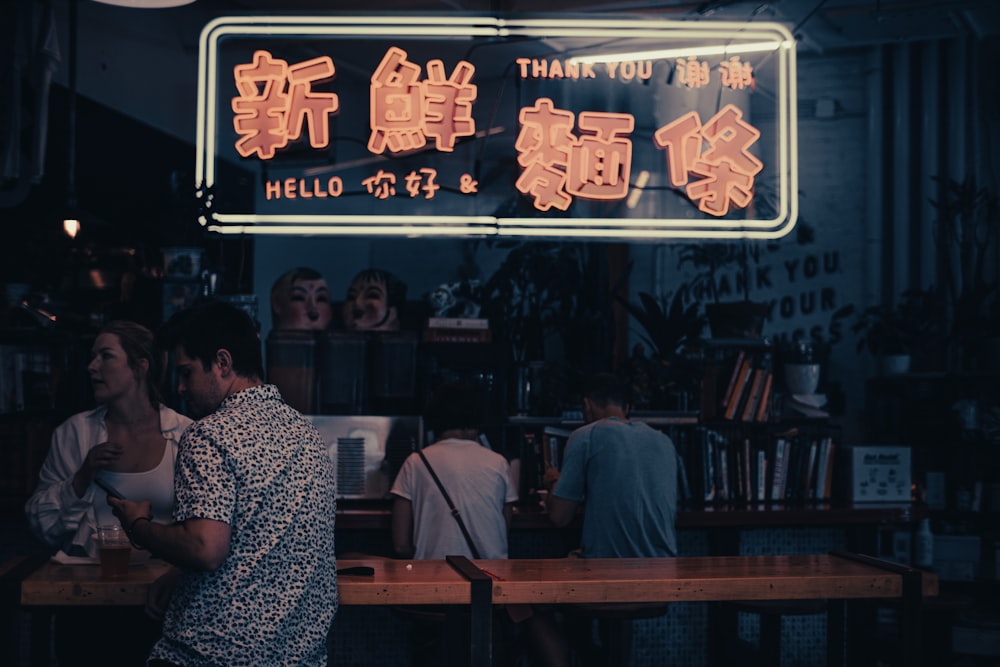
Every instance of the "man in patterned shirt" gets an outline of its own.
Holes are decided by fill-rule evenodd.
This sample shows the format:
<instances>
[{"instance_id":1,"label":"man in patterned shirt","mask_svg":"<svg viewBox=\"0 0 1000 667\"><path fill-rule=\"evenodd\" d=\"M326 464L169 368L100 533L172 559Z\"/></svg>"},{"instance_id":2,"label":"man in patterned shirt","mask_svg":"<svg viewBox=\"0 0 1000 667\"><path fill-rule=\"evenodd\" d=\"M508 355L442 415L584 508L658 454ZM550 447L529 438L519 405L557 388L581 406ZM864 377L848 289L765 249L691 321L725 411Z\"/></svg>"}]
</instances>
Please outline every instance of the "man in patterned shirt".
<instances>
[{"instance_id":1,"label":"man in patterned shirt","mask_svg":"<svg viewBox=\"0 0 1000 667\"><path fill-rule=\"evenodd\" d=\"M180 568L180 576L166 612L163 635L152 651L150 665L326 665L326 638L338 604L334 544L335 496L334 473L321 436L307 419L284 403L276 387L262 383L262 357L255 325L245 313L227 303L211 302L177 313L160 331L163 344L174 351L179 391L198 420L188 429L181 441L175 476L176 506L173 525L153 524L148 503L110 501L132 540Z\"/></svg>"}]
</instances>

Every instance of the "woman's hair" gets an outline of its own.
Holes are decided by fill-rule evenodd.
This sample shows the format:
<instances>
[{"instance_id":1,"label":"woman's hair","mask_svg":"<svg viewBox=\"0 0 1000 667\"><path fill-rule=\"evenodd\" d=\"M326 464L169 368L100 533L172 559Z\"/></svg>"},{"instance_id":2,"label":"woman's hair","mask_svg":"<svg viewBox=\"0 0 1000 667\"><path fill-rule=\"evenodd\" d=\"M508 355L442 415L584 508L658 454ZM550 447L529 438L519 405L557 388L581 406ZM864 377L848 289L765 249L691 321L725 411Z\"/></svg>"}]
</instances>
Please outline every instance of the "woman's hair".
<instances>
[{"instance_id":1,"label":"woman's hair","mask_svg":"<svg viewBox=\"0 0 1000 667\"><path fill-rule=\"evenodd\" d=\"M160 385L163 378L164 361L162 353L157 349L153 332L144 326L135 322L124 320L115 320L108 323L100 330L98 335L105 334L116 335L126 355L127 363L134 372L138 373L140 360L148 360L148 372L146 376L146 383L151 403L157 408L163 401Z\"/></svg>"}]
</instances>

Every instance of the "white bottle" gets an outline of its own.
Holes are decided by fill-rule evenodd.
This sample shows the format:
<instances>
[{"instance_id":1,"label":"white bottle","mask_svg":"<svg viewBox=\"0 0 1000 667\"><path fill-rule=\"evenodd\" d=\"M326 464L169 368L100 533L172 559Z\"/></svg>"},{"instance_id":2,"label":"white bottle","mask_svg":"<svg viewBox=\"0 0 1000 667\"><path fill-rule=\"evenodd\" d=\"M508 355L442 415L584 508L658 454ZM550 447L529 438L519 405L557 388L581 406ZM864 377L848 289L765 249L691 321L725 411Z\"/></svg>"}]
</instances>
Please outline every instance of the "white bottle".
<instances>
[{"instance_id":1,"label":"white bottle","mask_svg":"<svg viewBox=\"0 0 1000 667\"><path fill-rule=\"evenodd\" d=\"M930 568L933 563L933 545L934 537L932 532L929 518L923 518L915 535L914 558L914 566L921 568Z\"/></svg>"}]
</instances>

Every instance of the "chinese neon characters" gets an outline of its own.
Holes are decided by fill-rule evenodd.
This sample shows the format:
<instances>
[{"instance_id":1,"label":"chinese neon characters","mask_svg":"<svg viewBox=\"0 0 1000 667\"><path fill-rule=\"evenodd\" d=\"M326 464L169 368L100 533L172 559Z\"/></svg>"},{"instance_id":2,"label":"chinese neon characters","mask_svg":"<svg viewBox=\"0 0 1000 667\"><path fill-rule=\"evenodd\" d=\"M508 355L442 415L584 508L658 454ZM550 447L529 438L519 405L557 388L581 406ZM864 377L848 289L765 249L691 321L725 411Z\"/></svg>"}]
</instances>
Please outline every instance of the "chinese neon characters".
<instances>
[{"instance_id":1,"label":"chinese neon characters","mask_svg":"<svg viewBox=\"0 0 1000 667\"><path fill-rule=\"evenodd\" d=\"M534 107L522 108L519 118L522 128L515 144L523 171L515 184L520 193L533 195L535 207L542 211L552 209L567 210L574 196L594 200L621 200L627 195L632 155L632 141L626 137L634 128L635 120L631 114L580 112L579 118L580 137L573 135L574 113L554 107L552 99L540 98ZM667 152L667 165L671 184L676 187L686 186L686 194L705 213L719 217L726 215L732 205L743 208L751 202L754 177L764 165L747 150L760 136L759 130L742 120L742 112L733 105L728 105L703 125L696 112L690 112L654 132L654 144ZM690 174L704 177L689 185Z\"/></svg>"},{"instance_id":2,"label":"chinese neon characters","mask_svg":"<svg viewBox=\"0 0 1000 667\"><path fill-rule=\"evenodd\" d=\"M633 154L634 114L605 111L572 111L558 108L551 98L541 96L518 110L519 129L514 145L520 170L514 185L539 211L567 211L575 198L593 201L625 200L629 193ZM425 78L420 65L409 60L407 52L395 46L389 47L370 78L368 152L377 155L431 150L452 153L460 139L477 135L473 109L477 96L473 65L461 59L449 74L442 60L427 61ZM239 155L267 160L308 131L309 146L320 149L330 144L330 118L340 111L338 95L313 88L335 76L333 59L323 56L292 65L259 49L250 63L235 66L234 75L239 96L232 100ZM669 186L682 189L703 213L720 218L749 204L753 196L754 180L764 164L749 151L761 136L760 131L744 120L742 110L729 103L703 124L697 112L689 112L653 131L653 144L665 152ZM382 167L354 183L377 200L399 197L431 199L446 185L461 196L478 193L478 183L468 174L460 174L458 183L441 184L435 168L415 165L398 174ZM286 178L265 183L265 199L339 198L348 188L338 175L322 183L320 179ZM754 87L752 67L735 56L719 64L720 86L735 90ZM709 82L710 72L706 61L682 58L675 61L680 84L700 88ZM521 76L536 75L536 61L519 60ZM594 77L593 67L580 68L580 78ZM619 69L607 64L609 77ZM577 71L559 68L559 76Z\"/></svg>"},{"instance_id":3,"label":"chinese neon characters","mask_svg":"<svg viewBox=\"0 0 1000 667\"><path fill-rule=\"evenodd\" d=\"M703 125L697 113L691 112L657 130L654 134L655 145L667 151L667 163L671 184L677 187L686 186L687 197L698 203L698 209L715 217L727 215L731 203L744 208L751 202L754 176L762 170L763 163L746 150L760 137L760 131L742 120L742 112L730 103ZM703 176L702 180L689 184L689 172Z\"/></svg>"},{"instance_id":4,"label":"chinese neon characters","mask_svg":"<svg viewBox=\"0 0 1000 667\"><path fill-rule=\"evenodd\" d=\"M472 116L472 105L477 95L477 86L470 83L476 69L469 62L459 61L450 77L446 78L442 60L432 60L427 63L427 79L419 82L420 66L408 61L406 52L397 47L390 46L371 79L371 135L367 146L373 154L382 154L386 149L394 153L415 150L423 147L428 137L434 138L437 151L452 152L458 137L475 135L475 122Z\"/></svg>"},{"instance_id":5,"label":"chinese neon characters","mask_svg":"<svg viewBox=\"0 0 1000 667\"><path fill-rule=\"evenodd\" d=\"M236 149L243 158L256 153L260 159L271 159L277 150L300 138L304 126L308 118L310 145L314 148L323 148L329 144L329 116L337 113L339 106L337 94L312 91L312 85L331 79L336 71L331 58L324 56L290 66L286 61L273 58L268 51L256 51L251 64L237 65L234 69L235 82L240 95L232 101L235 131L241 138L236 143Z\"/></svg>"},{"instance_id":6,"label":"chinese neon characters","mask_svg":"<svg viewBox=\"0 0 1000 667\"><path fill-rule=\"evenodd\" d=\"M574 113L555 108L551 99L540 98L534 107L522 108L519 115L521 129L514 147L519 151L518 163L525 169L515 185L520 192L533 195L535 207L545 212L553 207L566 211L572 200L571 195L598 200L621 199L627 194L632 153L632 141L624 136L633 130L635 122L632 114L589 112L580 112L579 119L580 138L573 134Z\"/></svg>"}]
</instances>

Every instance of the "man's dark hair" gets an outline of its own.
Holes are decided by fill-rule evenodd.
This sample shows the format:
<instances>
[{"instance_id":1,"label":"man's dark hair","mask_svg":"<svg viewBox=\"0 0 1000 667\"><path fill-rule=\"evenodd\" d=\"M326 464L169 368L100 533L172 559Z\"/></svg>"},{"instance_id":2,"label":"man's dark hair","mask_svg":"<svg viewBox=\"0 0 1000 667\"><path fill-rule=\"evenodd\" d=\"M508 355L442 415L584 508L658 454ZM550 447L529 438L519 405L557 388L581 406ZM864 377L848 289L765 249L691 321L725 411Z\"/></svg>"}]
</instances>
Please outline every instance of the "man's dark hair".
<instances>
[{"instance_id":1,"label":"man's dark hair","mask_svg":"<svg viewBox=\"0 0 1000 667\"><path fill-rule=\"evenodd\" d=\"M588 379L584 387L583 397L590 399L595 404L602 407L612 405L627 407L630 403L630 393L628 385L625 379L614 373L605 372L596 374Z\"/></svg>"},{"instance_id":2,"label":"man's dark hair","mask_svg":"<svg viewBox=\"0 0 1000 667\"><path fill-rule=\"evenodd\" d=\"M424 410L424 426L438 436L446 430L461 429L481 429L484 421L484 409L481 392L476 386L460 383L448 383L441 386L434 391Z\"/></svg>"},{"instance_id":3,"label":"man's dark hair","mask_svg":"<svg viewBox=\"0 0 1000 667\"><path fill-rule=\"evenodd\" d=\"M194 305L173 315L161 328L158 334L158 340L163 349L170 350L180 346L188 357L199 360L206 371L210 368L218 350L224 348L230 352L234 371L242 377L263 378L263 365L260 339L254 321L246 312L235 306L226 302L211 300Z\"/></svg>"}]
</instances>

